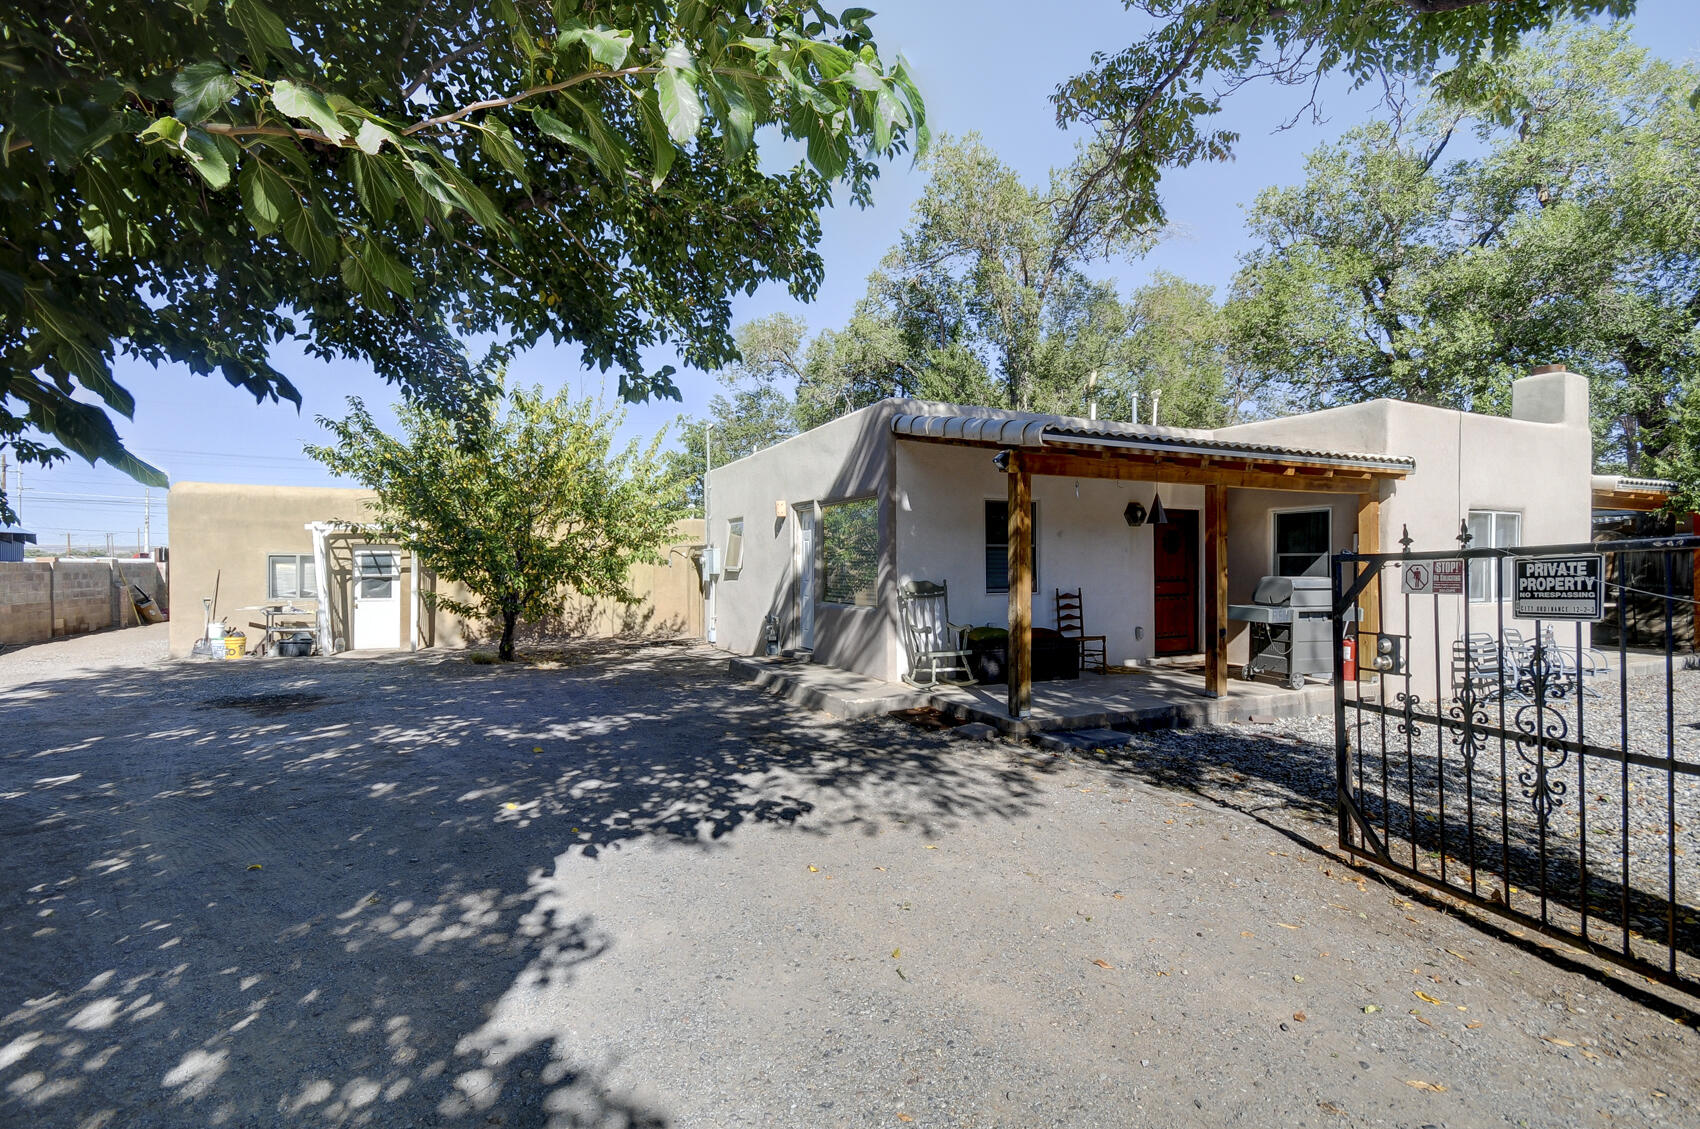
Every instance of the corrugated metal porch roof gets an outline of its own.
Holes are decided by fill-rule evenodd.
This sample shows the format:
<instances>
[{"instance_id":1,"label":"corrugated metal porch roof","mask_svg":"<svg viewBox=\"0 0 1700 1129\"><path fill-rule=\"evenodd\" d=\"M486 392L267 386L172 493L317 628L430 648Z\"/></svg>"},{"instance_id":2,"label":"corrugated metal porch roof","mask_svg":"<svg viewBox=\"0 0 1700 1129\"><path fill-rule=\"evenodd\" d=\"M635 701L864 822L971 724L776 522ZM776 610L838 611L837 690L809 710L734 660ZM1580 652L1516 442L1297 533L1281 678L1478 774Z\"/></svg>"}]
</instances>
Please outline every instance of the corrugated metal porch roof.
<instances>
[{"instance_id":1,"label":"corrugated metal porch roof","mask_svg":"<svg viewBox=\"0 0 1700 1129\"><path fill-rule=\"evenodd\" d=\"M995 415L947 415L901 414L893 416L892 429L896 435L916 439L1034 449L1056 444L1158 453L1232 457L1327 466L1343 466L1408 473L1415 469L1414 457L1319 450L1221 439L1208 432L1051 416L1012 413Z\"/></svg>"}]
</instances>

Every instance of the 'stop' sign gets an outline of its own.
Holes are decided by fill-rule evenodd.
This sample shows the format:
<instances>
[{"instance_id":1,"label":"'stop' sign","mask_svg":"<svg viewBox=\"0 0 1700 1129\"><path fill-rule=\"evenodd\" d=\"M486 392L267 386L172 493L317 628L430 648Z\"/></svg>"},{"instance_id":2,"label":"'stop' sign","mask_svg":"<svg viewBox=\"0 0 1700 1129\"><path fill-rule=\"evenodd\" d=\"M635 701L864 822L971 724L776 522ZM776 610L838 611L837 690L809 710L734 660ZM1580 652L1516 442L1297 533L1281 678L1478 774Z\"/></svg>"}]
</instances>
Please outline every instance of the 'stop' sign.
<instances>
[{"instance_id":1,"label":"'stop' sign","mask_svg":"<svg viewBox=\"0 0 1700 1129\"><path fill-rule=\"evenodd\" d=\"M1604 559L1601 554L1557 557L1518 558L1513 561L1514 593L1513 613L1516 618L1597 621L1604 615Z\"/></svg>"}]
</instances>

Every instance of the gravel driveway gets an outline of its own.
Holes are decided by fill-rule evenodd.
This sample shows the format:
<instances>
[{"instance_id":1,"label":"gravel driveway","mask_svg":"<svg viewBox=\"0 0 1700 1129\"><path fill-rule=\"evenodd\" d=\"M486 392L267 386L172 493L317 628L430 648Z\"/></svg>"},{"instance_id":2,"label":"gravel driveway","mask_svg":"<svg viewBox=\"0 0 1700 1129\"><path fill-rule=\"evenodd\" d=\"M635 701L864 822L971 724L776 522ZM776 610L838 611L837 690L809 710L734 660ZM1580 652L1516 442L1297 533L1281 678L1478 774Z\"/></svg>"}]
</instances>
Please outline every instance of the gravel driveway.
<instances>
[{"instance_id":1,"label":"gravel driveway","mask_svg":"<svg viewBox=\"0 0 1700 1129\"><path fill-rule=\"evenodd\" d=\"M1152 739L1122 758L1054 757L1027 747L969 742L890 720L839 724L729 682L713 653L685 646L591 646L557 669L475 667L459 656L193 665L165 662L158 627L0 654L0 843L0 1126L1265 1126L1692 1125L1700 1120L1700 1069L1691 1014L1618 977L1597 976L1404 896L1317 849L1333 835L1326 809L1220 753L1280 733L1233 729Z\"/></svg>"}]
</instances>

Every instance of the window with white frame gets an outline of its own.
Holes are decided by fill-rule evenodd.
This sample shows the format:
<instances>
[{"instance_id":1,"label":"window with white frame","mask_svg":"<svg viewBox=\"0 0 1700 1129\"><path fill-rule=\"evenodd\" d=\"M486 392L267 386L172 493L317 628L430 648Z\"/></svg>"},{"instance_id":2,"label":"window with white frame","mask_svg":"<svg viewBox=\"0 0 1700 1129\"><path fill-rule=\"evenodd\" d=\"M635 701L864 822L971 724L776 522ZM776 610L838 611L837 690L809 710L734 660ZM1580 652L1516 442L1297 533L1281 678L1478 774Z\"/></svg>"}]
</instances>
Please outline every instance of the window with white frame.
<instances>
[{"instance_id":1,"label":"window with white frame","mask_svg":"<svg viewBox=\"0 0 1700 1129\"><path fill-rule=\"evenodd\" d=\"M744 518L739 517L728 520L726 549L723 570L729 574L741 570L744 544Z\"/></svg>"},{"instance_id":2,"label":"window with white frame","mask_svg":"<svg viewBox=\"0 0 1700 1129\"><path fill-rule=\"evenodd\" d=\"M270 554L267 558L267 585L268 599L275 600L306 598L317 598L314 558L311 554Z\"/></svg>"},{"instance_id":3,"label":"window with white frame","mask_svg":"<svg viewBox=\"0 0 1700 1129\"><path fill-rule=\"evenodd\" d=\"M1469 549L1504 549L1521 545L1521 512L1471 509L1467 515L1467 530L1471 537ZM1469 593L1472 601L1491 601L1503 599L1511 589L1512 560L1508 557L1499 562L1499 568L1491 559L1471 559L1469 563Z\"/></svg>"},{"instance_id":4,"label":"window with white frame","mask_svg":"<svg viewBox=\"0 0 1700 1129\"><path fill-rule=\"evenodd\" d=\"M1328 572L1328 557L1331 546L1331 510L1327 508L1301 510L1275 511L1273 515L1274 574L1280 576L1326 576Z\"/></svg>"}]
</instances>

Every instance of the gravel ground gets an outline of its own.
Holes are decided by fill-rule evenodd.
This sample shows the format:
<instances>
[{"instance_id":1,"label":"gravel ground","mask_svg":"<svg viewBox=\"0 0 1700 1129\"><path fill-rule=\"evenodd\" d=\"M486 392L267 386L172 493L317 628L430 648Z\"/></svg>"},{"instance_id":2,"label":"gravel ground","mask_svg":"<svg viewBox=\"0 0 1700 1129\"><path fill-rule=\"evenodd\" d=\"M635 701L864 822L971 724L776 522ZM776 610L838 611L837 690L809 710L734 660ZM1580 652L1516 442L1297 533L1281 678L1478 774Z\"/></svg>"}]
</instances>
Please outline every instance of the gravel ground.
<instances>
[{"instance_id":1,"label":"gravel ground","mask_svg":"<svg viewBox=\"0 0 1700 1129\"><path fill-rule=\"evenodd\" d=\"M0 794L0 1124L40 1126L1036 1126L1266 1126L1691 1125L1700 1119L1700 1072L1690 1011L1409 898L1316 848L1331 838L1326 793L1275 769L1318 759L1297 724L1149 736L1118 762L952 738L887 719L839 724L728 682L716 657L691 647L587 647L556 670L478 667L454 657L188 665L161 662L157 628L0 654Z\"/></svg>"}]
</instances>

